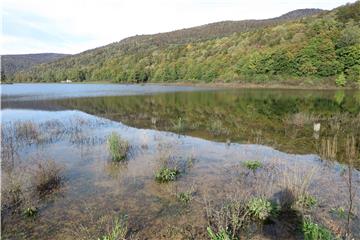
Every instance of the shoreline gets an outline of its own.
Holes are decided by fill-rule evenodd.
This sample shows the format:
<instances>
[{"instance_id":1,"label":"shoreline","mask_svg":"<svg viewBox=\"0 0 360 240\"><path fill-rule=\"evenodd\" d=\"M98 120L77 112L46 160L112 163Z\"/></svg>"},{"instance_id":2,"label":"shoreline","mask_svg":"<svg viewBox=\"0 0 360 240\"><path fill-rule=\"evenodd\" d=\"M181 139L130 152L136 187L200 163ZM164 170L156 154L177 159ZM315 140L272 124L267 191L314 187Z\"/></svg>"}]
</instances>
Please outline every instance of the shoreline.
<instances>
[{"instance_id":1,"label":"shoreline","mask_svg":"<svg viewBox=\"0 0 360 240\"><path fill-rule=\"evenodd\" d=\"M203 87L209 88L220 89L278 89L301 90L360 90L360 88L352 87L340 87L325 85L299 85L277 84L278 83L273 84L253 83L231 82L227 83L221 82L212 82L208 83L204 82L186 82L188 81L160 82L136 83L130 82L126 83L121 82L101 81L85 81L83 82L73 82L69 83L51 82L21 82L1 83L1 85L24 84L108 84L131 85L152 85L175 86Z\"/></svg>"},{"instance_id":2,"label":"shoreline","mask_svg":"<svg viewBox=\"0 0 360 240\"><path fill-rule=\"evenodd\" d=\"M145 85L156 85L158 84L170 86L183 86L204 87L213 88L236 89L278 89L301 90L360 90L359 88L346 87L326 86L310 86L306 85L300 86L281 84L265 84L243 83L236 82L230 83L220 83L222 82L217 83L211 82L213 83L205 83L183 82L173 82L165 83L161 82L157 83L152 82L150 83L145 83Z\"/></svg>"}]
</instances>

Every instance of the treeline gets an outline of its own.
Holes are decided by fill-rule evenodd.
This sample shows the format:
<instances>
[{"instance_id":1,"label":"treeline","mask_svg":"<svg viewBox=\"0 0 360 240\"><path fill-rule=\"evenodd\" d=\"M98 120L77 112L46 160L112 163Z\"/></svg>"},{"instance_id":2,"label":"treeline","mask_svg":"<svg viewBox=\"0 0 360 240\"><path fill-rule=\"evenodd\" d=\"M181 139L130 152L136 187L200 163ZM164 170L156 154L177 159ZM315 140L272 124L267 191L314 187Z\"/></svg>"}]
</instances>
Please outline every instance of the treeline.
<instances>
[{"instance_id":1,"label":"treeline","mask_svg":"<svg viewBox=\"0 0 360 240\"><path fill-rule=\"evenodd\" d=\"M109 80L116 82L154 82L182 80L205 81L284 81L298 83L298 81L321 81L326 84L353 85L360 84L360 28L359 24L360 2L347 5L330 12L322 13L317 16L304 18L300 20L284 22L275 26L262 27L224 37L206 40L172 44L159 44L144 36L135 41L128 39L126 44L117 43L62 59L53 63L41 65L16 75L14 81L31 81L56 82L68 79L79 81Z\"/></svg>"}]
</instances>

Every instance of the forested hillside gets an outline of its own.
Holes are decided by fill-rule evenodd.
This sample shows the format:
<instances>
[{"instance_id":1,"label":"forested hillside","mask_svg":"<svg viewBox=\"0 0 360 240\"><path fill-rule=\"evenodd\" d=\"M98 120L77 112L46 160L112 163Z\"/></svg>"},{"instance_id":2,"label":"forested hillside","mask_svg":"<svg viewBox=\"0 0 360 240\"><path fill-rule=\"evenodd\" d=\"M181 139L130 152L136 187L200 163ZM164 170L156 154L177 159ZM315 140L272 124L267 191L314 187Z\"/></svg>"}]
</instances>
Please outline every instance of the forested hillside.
<instances>
[{"instance_id":1,"label":"forested hillside","mask_svg":"<svg viewBox=\"0 0 360 240\"><path fill-rule=\"evenodd\" d=\"M355 86L360 82L360 1L327 12L322 12L314 9L294 11L275 19L232 22L223 22L161 34L137 36L99 48L87 51L80 54L64 58L52 63L39 65L27 71L23 71L15 76L15 81L59 81L67 79L78 81L108 80L118 82L155 82L180 80L185 81L247 81L266 82L279 81L291 84L299 84L305 82L312 84L342 85Z\"/></svg>"},{"instance_id":2,"label":"forested hillside","mask_svg":"<svg viewBox=\"0 0 360 240\"><path fill-rule=\"evenodd\" d=\"M39 54L33 54L11 55L5 55L1 56L1 79L4 80L7 78L11 79L15 73L24 70L28 69L38 64L47 63L54 61L69 55L65 54L49 53L41 53Z\"/></svg>"}]
</instances>

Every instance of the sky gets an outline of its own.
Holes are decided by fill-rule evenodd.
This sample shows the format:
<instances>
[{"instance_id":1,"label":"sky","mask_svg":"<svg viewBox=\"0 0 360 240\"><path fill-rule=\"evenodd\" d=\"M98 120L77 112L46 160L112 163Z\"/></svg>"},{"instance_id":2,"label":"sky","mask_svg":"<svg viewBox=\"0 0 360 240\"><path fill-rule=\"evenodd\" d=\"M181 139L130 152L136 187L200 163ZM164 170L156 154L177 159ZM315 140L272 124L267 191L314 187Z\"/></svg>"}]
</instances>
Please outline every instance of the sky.
<instances>
[{"instance_id":1,"label":"sky","mask_svg":"<svg viewBox=\"0 0 360 240\"><path fill-rule=\"evenodd\" d=\"M262 19L279 16L292 10L304 8L319 8L328 10L356 0L218 0L1 0L1 54L20 54L50 52L75 54L90 49L112 43L133 35L150 34L175 30L225 20Z\"/></svg>"}]
</instances>

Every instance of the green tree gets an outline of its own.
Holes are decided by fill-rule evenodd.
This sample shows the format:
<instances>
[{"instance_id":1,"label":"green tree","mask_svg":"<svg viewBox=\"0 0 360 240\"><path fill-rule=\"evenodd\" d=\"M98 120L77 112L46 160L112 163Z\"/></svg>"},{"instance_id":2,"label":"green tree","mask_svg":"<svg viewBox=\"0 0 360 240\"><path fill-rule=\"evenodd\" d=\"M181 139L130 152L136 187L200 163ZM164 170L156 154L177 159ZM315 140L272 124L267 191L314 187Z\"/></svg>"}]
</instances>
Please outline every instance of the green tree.
<instances>
[{"instance_id":1,"label":"green tree","mask_svg":"<svg viewBox=\"0 0 360 240\"><path fill-rule=\"evenodd\" d=\"M340 37L337 44L337 47L341 48L344 47L352 46L360 43L360 28L357 24L356 26L352 20L351 22L347 23L345 29L342 30L341 33Z\"/></svg>"}]
</instances>

